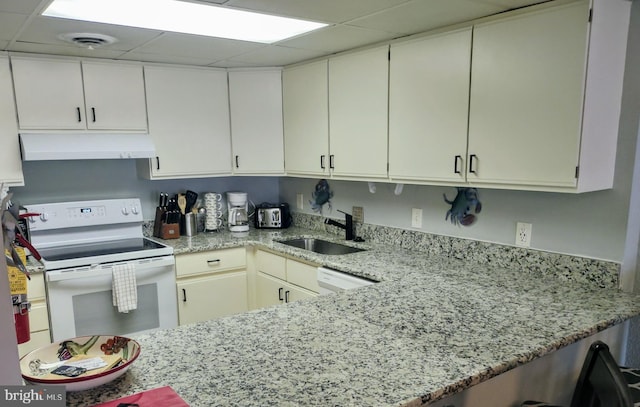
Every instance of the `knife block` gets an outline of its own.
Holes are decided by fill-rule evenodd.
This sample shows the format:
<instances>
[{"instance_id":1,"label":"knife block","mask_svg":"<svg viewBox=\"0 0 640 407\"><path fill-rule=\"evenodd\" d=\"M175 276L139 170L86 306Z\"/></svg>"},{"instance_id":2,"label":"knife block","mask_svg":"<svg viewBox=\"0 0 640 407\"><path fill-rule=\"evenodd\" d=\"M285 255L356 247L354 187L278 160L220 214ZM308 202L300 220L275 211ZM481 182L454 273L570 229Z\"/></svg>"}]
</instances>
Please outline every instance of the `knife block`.
<instances>
[{"instance_id":1,"label":"knife block","mask_svg":"<svg viewBox=\"0 0 640 407\"><path fill-rule=\"evenodd\" d=\"M180 231L179 224L175 223L176 224L170 224L162 223L161 230L161 236L158 236L164 239L176 239L180 237Z\"/></svg>"},{"instance_id":2,"label":"knife block","mask_svg":"<svg viewBox=\"0 0 640 407\"><path fill-rule=\"evenodd\" d=\"M162 230L163 220L165 219L166 209L166 208L161 207L157 207L156 210L154 222L153 236L155 237L162 238Z\"/></svg>"}]
</instances>

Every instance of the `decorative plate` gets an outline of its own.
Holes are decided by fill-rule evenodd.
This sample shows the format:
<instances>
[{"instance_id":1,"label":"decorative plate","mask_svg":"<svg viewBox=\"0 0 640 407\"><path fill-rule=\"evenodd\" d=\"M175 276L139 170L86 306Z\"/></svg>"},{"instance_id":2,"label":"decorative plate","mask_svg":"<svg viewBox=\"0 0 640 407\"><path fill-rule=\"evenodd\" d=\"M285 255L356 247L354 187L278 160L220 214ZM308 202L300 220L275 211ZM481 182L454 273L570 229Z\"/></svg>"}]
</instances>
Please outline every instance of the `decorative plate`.
<instances>
[{"instance_id":1,"label":"decorative plate","mask_svg":"<svg viewBox=\"0 0 640 407\"><path fill-rule=\"evenodd\" d=\"M46 385L56 384L65 385L67 391L79 391L89 389L109 382L124 374L140 354L140 344L134 340L120 336L101 336L97 335L72 338L57 342L32 351L21 358L20 363L22 376L27 383Z\"/></svg>"}]
</instances>

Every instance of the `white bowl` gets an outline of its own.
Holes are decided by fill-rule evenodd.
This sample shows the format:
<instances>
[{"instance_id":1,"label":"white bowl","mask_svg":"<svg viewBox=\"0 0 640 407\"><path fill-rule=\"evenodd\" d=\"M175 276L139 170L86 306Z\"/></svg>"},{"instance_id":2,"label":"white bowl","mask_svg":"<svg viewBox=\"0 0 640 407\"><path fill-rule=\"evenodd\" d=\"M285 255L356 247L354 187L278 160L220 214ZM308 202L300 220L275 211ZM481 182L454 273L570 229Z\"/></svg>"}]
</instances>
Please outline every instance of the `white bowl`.
<instances>
[{"instance_id":1,"label":"white bowl","mask_svg":"<svg viewBox=\"0 0 640 407\"><path fill-rule=\"evenodd\" d=\"M140 354L140 344L136 341L125 337L117 336L96 335L72 338L57 342L32 351L21 358L20 363L22 376L26 383L45 385L64 385L67 391L77 391L86 390L109 382L123 375ZM106 370L102 369L90 370L76 377L70 377L54 375L49 372L71 358L77 359L81 358L104 357L113 360L121 359L118 363Z\"/></svg>"}]
</instances>

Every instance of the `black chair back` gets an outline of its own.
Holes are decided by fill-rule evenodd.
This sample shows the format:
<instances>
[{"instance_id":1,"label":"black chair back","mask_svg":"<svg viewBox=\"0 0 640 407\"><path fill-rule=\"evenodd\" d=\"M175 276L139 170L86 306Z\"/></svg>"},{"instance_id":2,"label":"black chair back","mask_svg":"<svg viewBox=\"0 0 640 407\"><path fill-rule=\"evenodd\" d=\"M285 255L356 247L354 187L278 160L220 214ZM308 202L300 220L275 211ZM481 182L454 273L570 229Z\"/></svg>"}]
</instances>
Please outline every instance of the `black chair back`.
<instances>
[{"instance_id":1,"label":"black chair back","mask_svg":"<svg viewBox=\"0 0 640 407\"><path fill-rule=\"evenodd\" d=\"M590 347L581 371L572 400L571 407L633 407L632 399L628 385L617 363L611 354L607 345L600 341L596 341Z\"/></svg>"}]
</instances>

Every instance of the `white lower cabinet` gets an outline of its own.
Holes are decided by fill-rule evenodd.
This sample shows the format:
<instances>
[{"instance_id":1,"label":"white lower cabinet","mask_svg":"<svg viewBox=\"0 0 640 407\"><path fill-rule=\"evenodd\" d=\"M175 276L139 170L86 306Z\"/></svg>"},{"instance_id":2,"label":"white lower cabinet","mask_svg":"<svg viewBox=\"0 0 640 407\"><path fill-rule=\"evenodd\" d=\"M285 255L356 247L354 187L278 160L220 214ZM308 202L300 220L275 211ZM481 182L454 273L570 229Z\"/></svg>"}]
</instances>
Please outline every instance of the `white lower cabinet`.
<instances>
[{"instance_id":1,"label":"white lower cabinet","mask_svg":"<svg viewBox=\"0 0 640 407\"><path fill-rule=\"evenodd\" d=\"M21 357L34 350L51 343L51 339L49 327L48 308L46 298L44 280L44 273L32 273L31 278L27 283L27 297L31 305L31 309L29 313L30 341L18 345L19 356Z\"/></svg>"},{"instance_id":2,"label":"white lower cabinet","mask_svg":"<svg viewBox=\"0 0 640 407\"><path fill-rule=\"evenodd\" d=\"M258 250L256 254L255 303L256 308L261 308L269 306L288 303L307 298L318 296L317 266L304 263L269 252Z\"/></svg>"},{"instance_id":3,"label":"white lower cabinet","mask_svg":"<svg viewBox=\"0 0 640 407\"><path fill-rule=\"evenodd\" d=\"M176 260L178 308L179 324L181 325L203 321L244 312L248 310L246 259L246 251L244 247L187 254L177 255Z\"/></svg>"}]
</instances>

